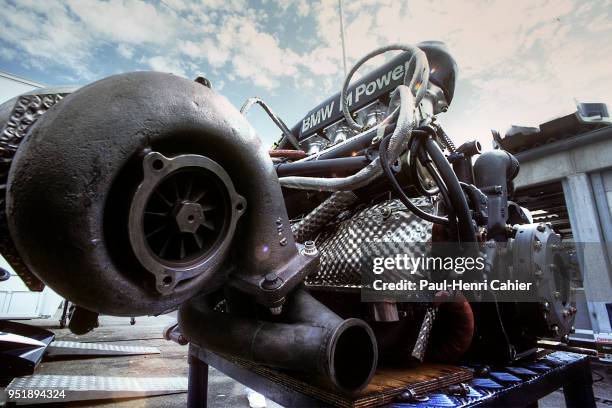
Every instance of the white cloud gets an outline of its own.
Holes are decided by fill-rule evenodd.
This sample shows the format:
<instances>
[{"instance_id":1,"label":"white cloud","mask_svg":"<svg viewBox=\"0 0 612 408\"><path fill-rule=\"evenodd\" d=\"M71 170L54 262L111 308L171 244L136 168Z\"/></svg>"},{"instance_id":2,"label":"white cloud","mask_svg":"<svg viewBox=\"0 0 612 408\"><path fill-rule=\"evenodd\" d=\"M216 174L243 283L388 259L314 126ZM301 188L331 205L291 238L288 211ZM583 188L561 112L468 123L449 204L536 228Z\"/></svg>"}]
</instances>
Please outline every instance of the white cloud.
<instances>
[{"instance_id":1,"label":"white cloud","mask_svg":"<svg viewBox=\"0 0 612 408\"><path fill-rule=\"evenodd\" d=\"M70 67L77 75L86 77L91 73L85 60L91 56L90 35L82 26L74 25L66 9L62 4L53 2L43 2L39 10L36 2L26 1L15 4L11 3L2 4L3 11L0 15L0 39L5 43L10 45L20 53L20 59L26 65L43 67L50 62L54 64L60 63Z\"/></svg>"},{"instance_id":2,"label":"white cloud","mask_svg":"<svg viewBox=\"0 0 612 408\"><path fill-rule=\"evenodd\" d=\"M443 115L442 119L461 140L478 137L489 142L489 128L502 128L512 123L538 124L552 117L573 111L573 99L612 101L612 76L608 73L612 60L612 44L607 40L612 32L612 8L608 2L594 2L584 3L576 0L543 1L521 0L461 1L439 0L435 2L351 2L346 8L348 54L351 59L376 46L394 42L416 43L423 40L438 39L447 43L460 68L458 93L448 114ZM333 11L327 6L328 17L318 21L329 26ZM337 50L337 45L331 40L327 47Z\"/></svg>"},{"instance_id":3,"label":"white cloud","mask_svg":"<svg viewBox=\"0 0 612 408\"><path fill-rule=\"evenodd\" d=\"M250 83L265 92L293 94L296 89L318 101L339 89L342 79L342 67L338 5L336 0L265 0L263 7L255 9L245 0L227 1L223 0L146 2L134 0L69 0L50 2L23 0L17 3L0 0L3 10L0 16L0 59L18 58L26 66L44 70L48 67L59 68L83 82L99 77L100 50L111 49L126 60L139 64L189 77L199 75L224 77L226 88ZM361 0L344 2L346 41L349 64L375 47L393 42L413 43L434 39L445 41L460 66L458 93L450 111L442 118L461 139L487 134L489 127L497 127L514 122L538 122L561 111L571 110L572 98L609 101L612 93L612 77L609 73L612 51L612 6L609 1L551 0L440 0L434 1Z\"/></svg>"},{"instance_id":4,"label":"white cloud","mask_svg":"<svg viewBox=\"0 0 612 408\"><path fill-rule=\"evenodd\" d=\"M185 77L188 76L183 67L176 59L163 56L155 56L150 58L145 61L154 71L166 72L171 73Z\"/></svg>"},{"instance_id":5,"label":"white cloud","mask_svg":"<svg viewBox=\"0 0 612 408\"><path fill-rule=\"evenodd\" d=\"M177 20L168 14L164 13L153 5L142 1L134 0L111 0L105 1L85 0L66 0L71 11L88 29L103 41L118 41L142 45L147 44L154 44L161 45L170 43L175 37L178 26Z\"/></svg>"},{"instance_id":6,"label":"white cloud","mask_svg":"<svg viewBox=\"0 0 612 408\"><path fill-rule=\"evenodd\" d=\"M127 59L131 59L134 55L134 47L122 43L117 46L117 52L122 56Z\"/></svg>"},{"instance_id":7,"label":"white cloud","mask_svg":"<svg viewBox=\"0 0 612 408\"><path fill-rule=\"evenodd\" d=\"M11 48L4 47L0 47L0 58L2 58L9 61L16 59L18 55L17 51Z\"/></svg>"},{"instance_id":8,"label":"white cloud","mask_svg":"<svg viewBox=\"0 0 612 408\"><path fill-rule=\"evenodd\" d=\"M214 89L221 91L225 88L226 83L224 80L220 80L216 82L212 85Z\"/></svg>"},{"instance_id":9,"label":"white cloud","mask_svg":"<svg viewBox=\"0 0 612 408\"><path fill-rule=\"evenodd\" d=\"M298 16L302 17L306 17L310 12L310 5L308 1L309 0L300 0L297 7L298 15Z\"/></svg>"}]
</instances>

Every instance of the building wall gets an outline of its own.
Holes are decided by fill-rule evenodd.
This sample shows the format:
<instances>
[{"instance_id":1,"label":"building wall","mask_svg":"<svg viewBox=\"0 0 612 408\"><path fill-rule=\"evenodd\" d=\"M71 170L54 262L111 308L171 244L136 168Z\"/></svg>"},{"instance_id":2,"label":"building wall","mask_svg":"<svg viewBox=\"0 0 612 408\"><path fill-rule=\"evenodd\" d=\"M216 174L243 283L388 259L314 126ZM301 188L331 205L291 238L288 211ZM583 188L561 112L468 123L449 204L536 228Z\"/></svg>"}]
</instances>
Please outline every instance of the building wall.
<instances>
[{"instance_id":1,"label":"building wall","mask_svg":"<svg viewBox=\"0 0 612 408\"><path fill-rule=\"evenodd\" d=\"M37 88L42 88L44 85L1 71L0 72L0 104L1 104L14 97L25 92L27 92Z\"/></svg>"},{"instance_id":2,"label":"building wall","mask_svg":"<svg viewBox=\"0 0 612 408\"><path fill-rule=\"evenodd\" d=\"M611 170L607 170L603 172L602 173L603 184L607 200L608 206L609 211L610 209L610 214L612 218L612 168Z\"/></svg>"}]
</instances>

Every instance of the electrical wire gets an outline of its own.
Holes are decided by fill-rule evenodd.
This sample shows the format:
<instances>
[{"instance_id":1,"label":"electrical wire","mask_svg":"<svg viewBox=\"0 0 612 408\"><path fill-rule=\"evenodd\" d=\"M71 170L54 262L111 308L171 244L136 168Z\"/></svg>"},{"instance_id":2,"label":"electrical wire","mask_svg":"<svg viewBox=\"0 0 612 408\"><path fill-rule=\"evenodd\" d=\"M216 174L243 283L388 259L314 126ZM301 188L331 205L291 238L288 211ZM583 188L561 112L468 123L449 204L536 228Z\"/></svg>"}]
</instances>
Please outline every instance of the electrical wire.
<instances>
[{"instance_id":1,"label":"electrical wire","mask_svg":"<svg viewBox=\"0 0 612 408\"><path fill-rule=\"evenodd\" d=\"M431 161L426 162L426 167L434 179L435 182L438 186L439 191L443 201L444 207L447 213L447 218L449 221L449 226L453 231L457 232L457 224L456 215L450 199L449 194L446 188L442 179L438 173L433 166Z\"/></svg>"},{"instance_id":2,"label":"electrical wire","mask_svg":"<svg viewBox=\"0 0 612 408\"><path fill-rule=\"evenodd\" d=\"M430 137L426 138L424 147L428 155L432 160L435 166L448 190L449 195L453 208L457 214L459 235L461 242L470 243L476 242L476 236L467 200L459 183L459 181L450 164L435 141ZM431 132L435 135L435 131L430 128L425 128L424 130Z\"/></svg>"},{"instance_id":3,"label":"electrical wire","mask_svg":"<svg viewBox=\"0 0 612 408\"><path fill-rule=\"evenodd\" d=\"M510 358L514 358L514 349L511 343L503 322L503 320L499 306L499 303L495 294L492 290L488 290L488 294L489 292L493 298L495 306L496 313L499 325L507 347L508 347L508 351Z\"/></svg>"}]
</instances>

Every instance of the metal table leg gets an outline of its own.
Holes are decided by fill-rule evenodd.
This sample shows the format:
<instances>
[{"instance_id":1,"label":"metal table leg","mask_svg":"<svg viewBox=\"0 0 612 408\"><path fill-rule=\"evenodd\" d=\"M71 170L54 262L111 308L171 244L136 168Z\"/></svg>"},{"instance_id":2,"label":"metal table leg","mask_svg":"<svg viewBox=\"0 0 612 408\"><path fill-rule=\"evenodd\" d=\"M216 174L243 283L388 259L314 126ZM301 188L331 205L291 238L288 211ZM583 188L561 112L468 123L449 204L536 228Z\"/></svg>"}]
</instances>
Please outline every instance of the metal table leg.
<instances>
[{"instance_id":1,"label":"metal table leg","mask_svg":"<svg viewBox=\"0 0 612 408\"><path fill-rule=\"evenodd\" d=\"M586 364L584 369L574 371L570 378L566 381L563 387L564 395L567 408L595 408L596 406L592 383L593 385L592 374L590 368L590 364Z\"/></svg>"},{"instance_id":2,"label":"metal table leg","mask_svg":"<svg viewBox=\"0 0 612 408\"><path fill-rule=\"evenodd\" d=\"M65 328L68 319L69 305L69 301L65 299L64 298L63 305L62 314L60 318L60 328Z\"/></svg>"},{"instance_id":3,"label":"metal table leg","mask_svg":"<svg viewBox=\"0 0 612 408\"><path fill-rule=\"evenodd\" d=\"M190 345L189 362L188 393L187 402L188 408L207 408L208 383L208 365L197 358L197 353L192 353L191 347Z\"/></svg>"}]
</instances>

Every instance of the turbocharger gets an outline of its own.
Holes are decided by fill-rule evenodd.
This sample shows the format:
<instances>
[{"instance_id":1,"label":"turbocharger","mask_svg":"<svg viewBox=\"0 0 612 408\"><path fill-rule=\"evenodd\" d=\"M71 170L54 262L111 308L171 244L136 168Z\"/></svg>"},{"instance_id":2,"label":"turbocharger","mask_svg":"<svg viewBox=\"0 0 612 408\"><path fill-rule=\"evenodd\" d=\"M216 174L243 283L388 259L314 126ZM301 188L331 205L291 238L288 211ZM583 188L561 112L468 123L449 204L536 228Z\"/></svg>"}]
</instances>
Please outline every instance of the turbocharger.
<instances>
[{"instance_id":1,"label":"turbocharger","mask_svg":"<svg viewBox=\"0 0 612 408\"><path fill-rule=\"evenodd\" d=\"M7 196L7 218L14 245L31 271L64 297L92 311L122 316L165 313L192 299L181 310L180 322L189 339L219 353L232 352L233 341L219 341L210 325L228 330L228 338L239 328L241 335L261 338L278 330L302 339L300 358L277 358L287 353L284 342L266 342L265 353L247 353L242 357L273 366L322 374L331 385L350 393L367 385L376 365L377 345L369 325L358 319L343 320L297 287L318 265L318 255L294 241L278 178L266 149L244 117L225 99L206 86L168 74L141 72L109 77L82 88L66 97L38 120L19 147L9 173ZM354 351L370 356L358 374L346 368ZM208 309L212 299L224 293L235 294L227 298L225 314ZM244 318L236 310L243 308L263 310L256 318ZM304 329L313 335L300 337ZM299 364L314 360L317 364Z\"/></svg>"}]
</instances>

